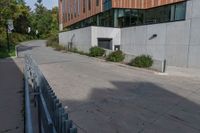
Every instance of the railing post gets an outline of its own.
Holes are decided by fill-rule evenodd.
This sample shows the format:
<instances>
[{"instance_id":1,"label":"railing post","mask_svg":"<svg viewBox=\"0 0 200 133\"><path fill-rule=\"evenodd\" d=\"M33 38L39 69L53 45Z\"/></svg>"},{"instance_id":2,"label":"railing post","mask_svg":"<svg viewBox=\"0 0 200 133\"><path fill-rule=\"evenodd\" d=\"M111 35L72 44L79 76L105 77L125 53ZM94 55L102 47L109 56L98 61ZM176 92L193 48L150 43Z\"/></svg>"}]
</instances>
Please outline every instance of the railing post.
<instances>
[{"instance_id":1,"label":"railing post","mask_svg":"<svg viewBox=\"0 0 200 133\"><path fill-rule=\"evenodd\" d=\"M41 109L40 105L41 107L40 99L39 101L40 96L39 87L37 89L39 90L37 90L39 94L37 95L37 99L38 107L37 105L38 115L38 127L39 133L42 133L42 128L41 115L41 110L39 109Z\"/></svg>"},{"instance_id":2,"label":"railing post","mask_svg":"<svg viewBox=\"0 0 200 133\"><path fill-rule=\"evenodd\" d=\"M30 83L32 83L32 88L34 91L34 97L37 107L38 122L37 122L39 130L39 133L77 133L77 128L74 128L71 120L68 120L68 115L65 111L62 105L59 101L55 94L42 73L41 72L35 62L30 56L26 55L25 58L26 65L25 66L25 82L26 112L26 122L29 124L26 124L26 132L24 133L33 133L33 131L30 106L29 88L28 78L31 78Z\"/></svg>"}]
</instances>

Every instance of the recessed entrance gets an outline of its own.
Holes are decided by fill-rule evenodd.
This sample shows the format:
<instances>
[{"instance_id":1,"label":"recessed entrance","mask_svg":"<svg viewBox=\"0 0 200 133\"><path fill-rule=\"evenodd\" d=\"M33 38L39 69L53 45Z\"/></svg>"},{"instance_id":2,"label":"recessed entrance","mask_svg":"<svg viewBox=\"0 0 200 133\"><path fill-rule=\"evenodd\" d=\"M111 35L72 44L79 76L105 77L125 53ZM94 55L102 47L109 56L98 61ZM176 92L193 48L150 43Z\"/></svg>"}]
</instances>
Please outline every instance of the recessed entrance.
<instances>
[{"instance_id":1,"label":"recessed entrance","mask_svg":"<svg viewBox=\"0 0 200 133\"><path fill-rule=\"evenodd\" d=\"M99 47L112 50L112 38L98 38L98 47Z\"/></svg>"}]
</instances>

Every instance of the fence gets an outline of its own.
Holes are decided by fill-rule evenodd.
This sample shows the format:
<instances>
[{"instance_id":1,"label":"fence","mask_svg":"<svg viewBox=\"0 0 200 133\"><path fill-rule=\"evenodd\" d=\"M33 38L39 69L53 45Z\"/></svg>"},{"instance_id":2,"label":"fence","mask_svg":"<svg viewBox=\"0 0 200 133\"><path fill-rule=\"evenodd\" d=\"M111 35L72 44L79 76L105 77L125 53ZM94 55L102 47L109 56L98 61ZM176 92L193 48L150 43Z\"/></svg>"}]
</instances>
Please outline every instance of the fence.
<instances>
[{"instance_id":1,"label":"fence","mask_svg":"<svg viewBox=\"0 0 200 133\"><path fill-rule=\"evenodd\" d=\"M38 132L41 133L77 133L77 128L76 128L71 120L69 120L68 115L65 111L52 89L51 87L44 76L39 69L36 63L32 58L30 55L25 55L25 64L24 75L25 81L24 79L25 85L25 133L33 133L33 125L31 105L31 96L33 95L32 99L33 97L34 104L37 109L38 119L37 126L39 130Z\"/></svg>"}]
</instances>

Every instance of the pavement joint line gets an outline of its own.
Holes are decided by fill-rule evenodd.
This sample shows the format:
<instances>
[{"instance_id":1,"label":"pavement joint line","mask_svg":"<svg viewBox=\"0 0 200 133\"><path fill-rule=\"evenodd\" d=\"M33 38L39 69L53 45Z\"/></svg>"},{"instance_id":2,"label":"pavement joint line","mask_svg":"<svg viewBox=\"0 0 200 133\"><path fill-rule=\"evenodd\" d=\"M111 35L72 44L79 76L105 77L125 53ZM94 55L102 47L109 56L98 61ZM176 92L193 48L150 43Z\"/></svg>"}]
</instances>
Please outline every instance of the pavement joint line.
<instances>
[{"instance_id":1,"label":"pavement joint line","mask_svg":"<svg viewBox=\"0 0 200 133\"><path fill-rule=\"evenodd\" d=\"M69 60L65 60L61 61L56 61L58 62L54 61L56 62L51 62L41 63L38 65L44 65L53 64L64 63L69 62L73 62L71 60L67 61Z\"/></svg>"}]
</instances>

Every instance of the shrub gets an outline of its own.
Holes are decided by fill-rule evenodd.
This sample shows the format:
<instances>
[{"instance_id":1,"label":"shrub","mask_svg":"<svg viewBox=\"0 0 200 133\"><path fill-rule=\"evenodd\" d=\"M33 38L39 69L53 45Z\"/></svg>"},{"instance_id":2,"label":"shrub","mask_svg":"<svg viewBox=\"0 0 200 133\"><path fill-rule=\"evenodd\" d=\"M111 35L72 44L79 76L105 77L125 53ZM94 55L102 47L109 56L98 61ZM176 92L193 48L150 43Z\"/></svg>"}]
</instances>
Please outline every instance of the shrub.
<instances>
[{"instance_id":1,"label":"shrub","mask_svg":"<svg viewBox=\"0 0 200 133\"><path fill-rule=\"evenodd\" d=\"M14 32L11 34L10 35L11 43L13 44L17 44L17 43L25 41L35 39L33 37L27 34L22 34Z\"/></svg>"},{"instance_id":2,"label":"shrub","mask_svg":"<svg viewBox=\"0 0 200 133\"><path fill-rule=\"evenodd\" d=\"M90 47L90 51L89 55L93 57L97 57L102 56L105 54L105 50L103 48L97 47L92 47L91 49Z\"/></svg>"},{"instance_id":3,"label":"shrub","mask_svg":"<svg viewBox=\"0 0 200 133\"><path fill-rule=\"evenodd\" d=\"M56 51L60 51L65 50L65 47L61 45L57 44L59 45L55 45L54 48Z\"/></svg>"},{"instance_id":4,"label":"shrub","mask_svg":"<svg viewBox=\"0 0 200 133\"><path fill-rule=\"evenodd\" d=\"M120 62L124 60L125 56L122 51L118 50L119 51L115 51L108 55L107 60L109 61L116 62Z\"/></svg>"},{"instance_id":5,"label":"shrub","mask_svg":"<svg viewBox=\"0 0 200 133\"><path fill-rule=\"evenodd\" d=\"M61 45L59 45L59 43L58 36L56 35L52 35L54 36L49 37L46 43L47 48L48 47L51 47L58 51L65 50L65 47Z\"/></svg>"},{"instance_id":6,"label":"shrub","mask_svg":"<svg viewBox=\"0 0 200 133\"><path fill-rule=\"evenodd\" d=\"M140 55L142 56L137 56L135 59L131 60L130 65L133 66L143 68L148 68L152 66L153 64L153 60L151 56L147 55Z\"/></svg>"},{"instance_id":7,"label":"shrub","mask_svg":"<svg viewBox=\"0 0 200 133\"><path fill-rule=\"evenodd\" d=\"M75 47L71 47L73 48L69 48L68 51L75 53L78 53L79 52L77 48Z\"/></svg>"},{"instance_id":8,"label":"shrub","mask_svg":"<svg viewBox=\"0 0 200 133\"><path fill-rule=\"evenodd\" d=\"M50 37L47 39L47 41L46 46L50 47L54 47L58 45L59 45L59 43L58 36L54 35Z\"/></svg>"}]
</instances>

